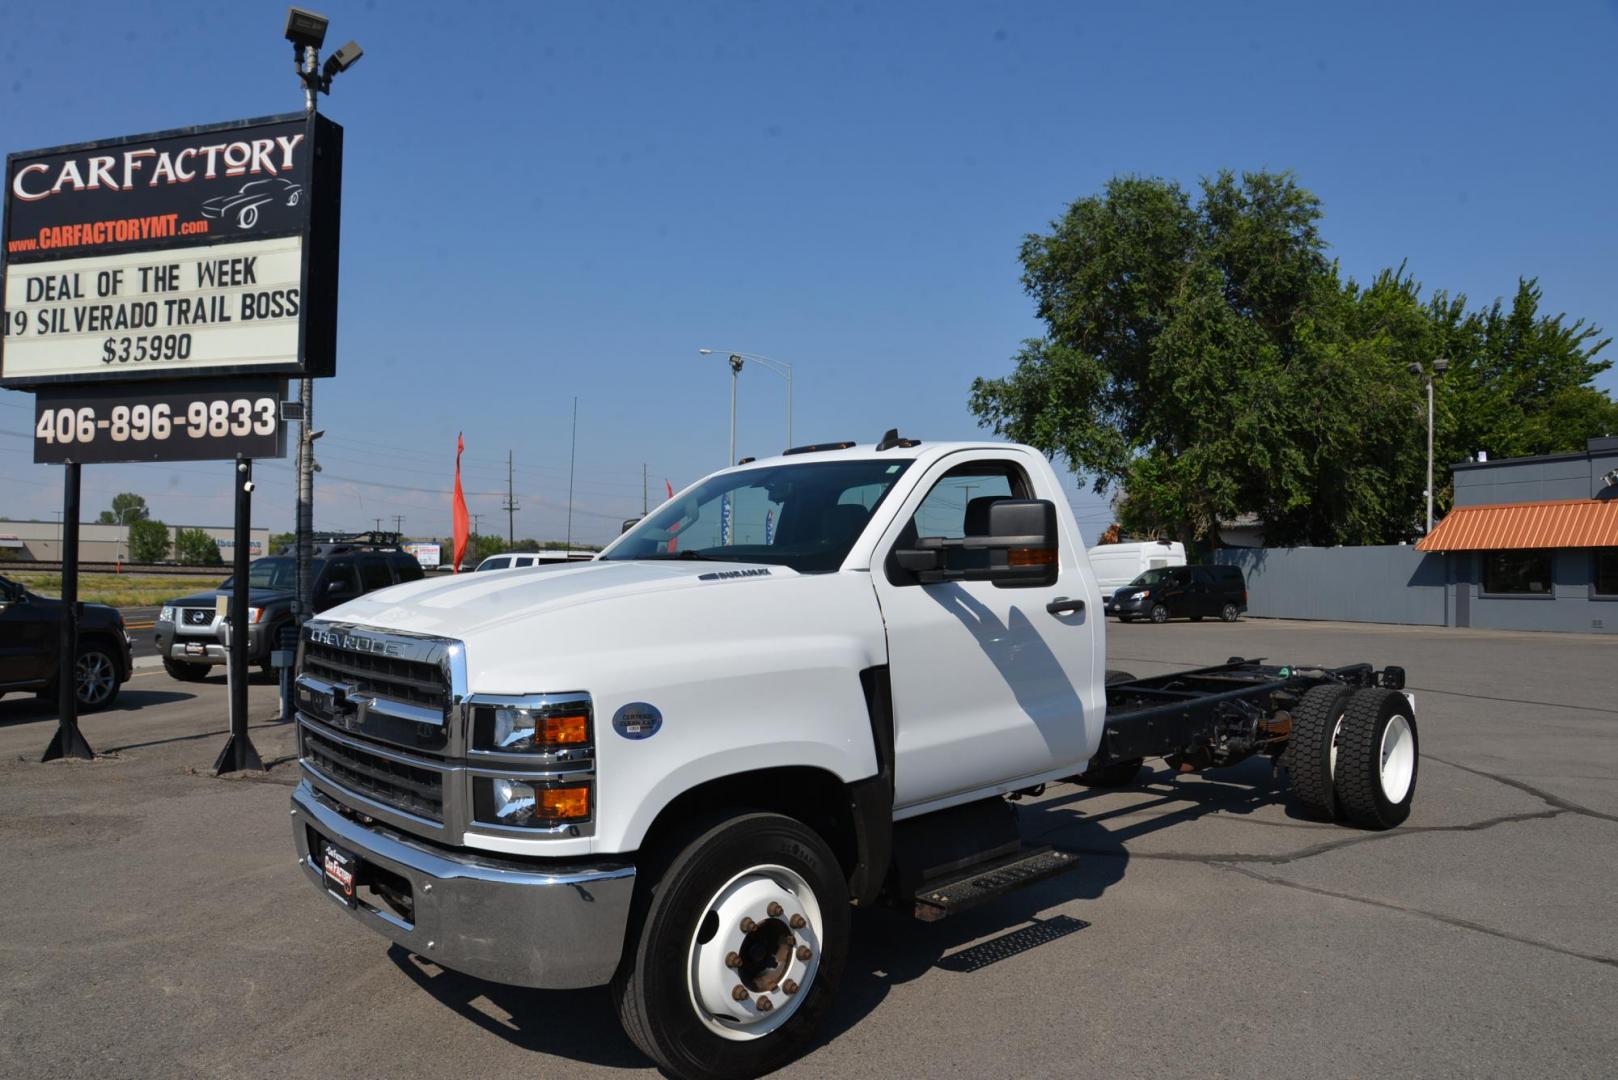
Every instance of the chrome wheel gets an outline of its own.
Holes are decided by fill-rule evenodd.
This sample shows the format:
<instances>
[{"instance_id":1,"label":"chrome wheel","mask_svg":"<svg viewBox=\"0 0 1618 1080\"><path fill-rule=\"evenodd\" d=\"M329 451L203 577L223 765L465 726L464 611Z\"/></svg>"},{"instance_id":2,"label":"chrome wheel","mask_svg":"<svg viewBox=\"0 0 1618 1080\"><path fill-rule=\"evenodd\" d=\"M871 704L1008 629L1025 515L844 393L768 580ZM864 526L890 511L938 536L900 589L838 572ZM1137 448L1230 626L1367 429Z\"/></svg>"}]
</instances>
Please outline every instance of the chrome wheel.
<instances>
[{"instance_id":1,"label":"chrome wheel","mask_svg":"<svg viewBox=\"0 0 1618 1080\"><path fill-rule=\"evenodd\" d=\"M704 1026L730 1041L758 1039L783 1026L804 1001L818 971L822 949L823 915L812 889L799 873L779 865L756 866L732 878L712 897L692 939L689 950L688 981L691 1002Z\"/></svg>"},{"instance_id":2,"label":"chrome wheel","mask_svg":"<svg viewBox=\"0 0 1618 1080\"><path fill-rule=\"evenodd\" d=\"M106 654L96 651L91 651L80 655L76 667L76 689L78 700L85 707L95 707L105 703L112 696L117 684L116 670L111 660Z\"/></svg>"},{"instance_id":3,"label":"chrome wheel","mask_svg":"<svg viewBox=\"0 0 1618 1080\"><path fill-rule=\"evenodd\" d=\"M1403 715L1394 714L1385 727L1381 739L1379 777L1384 798L1393 805L1403 802L1409 792L1414 774L1416 753L1415 740L1409 723Z\"/></svg>"}]
</instances>

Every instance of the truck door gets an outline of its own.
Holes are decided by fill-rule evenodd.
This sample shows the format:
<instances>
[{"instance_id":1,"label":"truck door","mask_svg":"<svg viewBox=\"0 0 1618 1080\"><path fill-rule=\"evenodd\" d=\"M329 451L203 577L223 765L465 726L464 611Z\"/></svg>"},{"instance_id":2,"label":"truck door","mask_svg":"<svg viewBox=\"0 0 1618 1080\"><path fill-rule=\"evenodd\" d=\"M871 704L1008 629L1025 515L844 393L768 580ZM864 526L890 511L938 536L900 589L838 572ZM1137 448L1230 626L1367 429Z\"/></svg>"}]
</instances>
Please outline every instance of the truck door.
<instances>
[{"instance_id":1,"label":"truck door","mask_svg":"<svg viewBox=\"0 0 1618 1080\"><path fill-rule=\"evenodd\" d=\"M1002 452L980 450L951 455L934 464L899 511L874 550L871 570L887 631L896 741L895 804L900 809L1069 767L1079 770L1099 741L1105 704L1095 690L1100 683L1097 653L1103 619L1099 595L1083 573L1078 536L1067 534L1071 516L1063 507L1059 580L1053 588L998 588L988 582L951 582L923 585L897 565L891 553L918 536L958 537L985 530L988 505L998 498L1063 498L1059 491L1035 490L1031 470L1049 467ZM1083 611L1052 614L1046 606L1059 598L1085 600Z\"/></svg>"}]
</instances>

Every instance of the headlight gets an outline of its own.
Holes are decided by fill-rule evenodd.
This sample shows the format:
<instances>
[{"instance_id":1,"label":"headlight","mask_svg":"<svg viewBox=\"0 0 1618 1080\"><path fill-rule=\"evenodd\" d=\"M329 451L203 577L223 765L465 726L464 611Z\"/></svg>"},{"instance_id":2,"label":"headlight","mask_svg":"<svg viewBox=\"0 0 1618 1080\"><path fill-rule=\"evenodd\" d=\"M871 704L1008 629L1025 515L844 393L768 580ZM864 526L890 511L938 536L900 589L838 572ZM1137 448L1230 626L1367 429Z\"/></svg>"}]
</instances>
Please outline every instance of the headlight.
<instances>
[{"instance_id":1,"label":"headlight","mask_svg":"<svg viewBox=\"0 0 1618 1080\"><path fill-rule=\"evenodd\" d=\"M1131 600L1141 600L1149 597L1149 591L1142 590L1134 593L1128 598Z\"/></svg>"},{"instance_id":2,"label":"headlight","mask_svg":"<svg viewBox=\"0 0 1618 1080\"><path fill-rule=\"evenodd\" d=\"M518 828L543 828L585 821L590 817L590 784L580 783L549 786L533 779L501 778L477 778L474 797L475 816L479 822Z\"/></svg>"},{"instance_id":3,"label":"headlight","mask_svg":"<svg viewBox=\"0 0 1618 1080\"><path fill-rule=\"evenodd\" d=\"M473 749L499 753L540 753L586 746L590 741L590 712L587 704L575 700L555 705L523 706L479 706L474 713Z\"/></svg>"},{"instance_id":4,"label":"headlight","mask_svg":"<svg viewBox=\"0 0 1618 1080\"><path fill-rule=\"evenodd\" d=\"M159 621L172 622L175 620L175 608L171 605L163 605L159 614Z\"/></svg>"}]
</instances>

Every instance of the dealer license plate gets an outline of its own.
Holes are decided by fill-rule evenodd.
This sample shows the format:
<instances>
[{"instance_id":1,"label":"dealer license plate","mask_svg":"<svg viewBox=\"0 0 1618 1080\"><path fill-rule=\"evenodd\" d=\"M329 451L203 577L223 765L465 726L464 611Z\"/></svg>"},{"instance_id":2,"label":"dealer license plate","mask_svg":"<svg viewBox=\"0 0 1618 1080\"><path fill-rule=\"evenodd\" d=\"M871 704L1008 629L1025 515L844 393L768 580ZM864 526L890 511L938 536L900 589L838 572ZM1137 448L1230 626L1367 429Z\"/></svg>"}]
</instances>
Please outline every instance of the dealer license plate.
<instances>
[{"instance_id":1,"label":"dealer license plate","mask_svg":"<svg viewBox=\"0 0 1618 1080\"><path fill-rule=\"evenodd\" d=\"M196 643L187 643L185 646L185 653L189 656L206 656L206 648L204 644Z\"/></svg>"},{"instance_id":2,"label":"dealer license plate","mask_svg":"<svg viewBox=\"0 0 1618 1080\"><path fill-rule=\"evenodd\" d=\"M355 891L361 863L357 857L330 843L323 841L321 850L324 881L329 892L348 906L352 907L356 904Z\"/></svg>"}]
</instances>

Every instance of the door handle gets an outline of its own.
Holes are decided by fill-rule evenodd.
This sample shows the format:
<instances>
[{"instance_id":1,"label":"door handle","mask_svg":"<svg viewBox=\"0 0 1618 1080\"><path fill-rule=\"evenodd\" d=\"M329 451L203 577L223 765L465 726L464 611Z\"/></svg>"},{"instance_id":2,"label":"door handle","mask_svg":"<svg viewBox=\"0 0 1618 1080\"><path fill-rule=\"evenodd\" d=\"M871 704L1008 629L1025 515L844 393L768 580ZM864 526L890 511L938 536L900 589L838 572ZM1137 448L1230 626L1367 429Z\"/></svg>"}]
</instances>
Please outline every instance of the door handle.
<instances>
[{"instance_id":1,"label":"door handle","mask_svg":"<svg viewBox=\"0 0 1618 1080\"><path fill-rule=\"evenodd\" d=\"M1047 603L1046 609L1049 614L1057 615L1085 611L1085 601L1081 599L1072 599L1064 597L1059 597Z\"/></svg>"}]
</instances>

